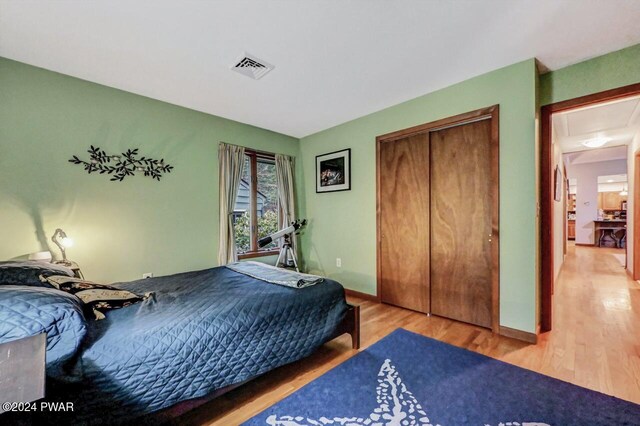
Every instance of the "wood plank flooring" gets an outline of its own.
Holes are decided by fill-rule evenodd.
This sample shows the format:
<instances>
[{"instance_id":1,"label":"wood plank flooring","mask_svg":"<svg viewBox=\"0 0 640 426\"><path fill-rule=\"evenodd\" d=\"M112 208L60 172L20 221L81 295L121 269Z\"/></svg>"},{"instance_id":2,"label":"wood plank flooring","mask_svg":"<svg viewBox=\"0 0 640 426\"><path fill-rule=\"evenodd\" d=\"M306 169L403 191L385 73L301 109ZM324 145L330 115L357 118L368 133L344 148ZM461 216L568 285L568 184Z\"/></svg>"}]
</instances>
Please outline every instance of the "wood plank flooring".
<instances>
[{"instance_id":1,"label":"wood plank flooring","mask_svg":"<svg viewBox=\"0 0 640 426\"><path fill-rule=\"evenodd\" d=\"M349 301L361 305L363 349L400 327L528 369L640 404L640 285L628 277L621 262L623 250L585 247L576 247L571 243L567 258L555 287L554 303L555 307L554 330L541 336L536 346L492 334L489 330L395 307L354 298ZM276 370L176 419L175 424L204 425L237 425L285 397L357 353L350 348L349 336L342 336L324 346L309 358Z\"/></svg>"}]
</instances>

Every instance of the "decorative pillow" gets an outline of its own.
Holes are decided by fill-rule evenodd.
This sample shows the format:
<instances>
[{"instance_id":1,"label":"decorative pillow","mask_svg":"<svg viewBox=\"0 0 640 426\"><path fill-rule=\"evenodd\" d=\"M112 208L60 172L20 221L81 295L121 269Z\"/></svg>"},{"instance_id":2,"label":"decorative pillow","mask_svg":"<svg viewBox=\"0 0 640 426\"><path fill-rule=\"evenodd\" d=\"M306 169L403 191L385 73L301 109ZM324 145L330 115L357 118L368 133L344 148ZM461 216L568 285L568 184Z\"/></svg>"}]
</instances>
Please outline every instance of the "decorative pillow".
<instances>
[{"instance_id":1,"label":"decorative pillow","mask_svg":"<svg viewBox=\"0 0 640 426\"><path fill-rule=\"evenodd\" d=\"M112 309L116 309L128 306L144 300L149 297L150 293L140 296L129 291L106 285L96 283L77 278L65 276L52 276L46 277L42 276L41 280L50 284L57 289L75 295L84 303L86 307L91 309L96 320L100 320L105 318L104 312Z\"/></svg>"},{"instance_id":2,"label":"decorative pillow","mask_svg":"<svg viewBox=\"0 0 640 426\"><path fill-rule=\"evenodd\" d=\"M41 261L5 261L0 263L0 285L15 285L41 287L51 288L47 283L43 283L39 278L40 276L63 275L70 277L74 275L72 270L64 266Z\"/></svg>"}]
</instances>

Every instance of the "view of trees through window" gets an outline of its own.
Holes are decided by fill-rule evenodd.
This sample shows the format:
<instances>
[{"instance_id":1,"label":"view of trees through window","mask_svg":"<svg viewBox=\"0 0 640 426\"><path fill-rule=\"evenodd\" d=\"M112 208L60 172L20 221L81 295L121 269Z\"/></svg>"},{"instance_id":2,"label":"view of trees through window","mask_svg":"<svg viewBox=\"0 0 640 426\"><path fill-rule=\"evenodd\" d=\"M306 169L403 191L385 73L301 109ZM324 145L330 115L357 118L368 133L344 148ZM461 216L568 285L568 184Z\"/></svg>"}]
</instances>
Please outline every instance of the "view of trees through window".
<instances>
[{"instance_id":1,"label":"view of trees through window","mask_svg":"<svg viewBox=\"0 0 640 426\"><path fill-rule=\"evenodd\" d=\"M257 186L258 196L264 196L265 200L263 205L262 214L258 210L258 222L257 224L258 240L275 232L278 230L278 197L276 177L276 171L275 162L257 161ZM274 241L269 245L264 247L264 249L270 249L278 246Z\"/></svg>"},{"instance_id":2,"label":"view of trees through window","mask_svg":"<svg viewBox=\"0 0 640 426\"><path fill-rule=\"evenodd\" d=\"M247 155L244 167L243 174L234 210L234 228L237 253L244 253L251 252L252 248L256 250L269 250L278 246L277 241L265 247L259 249L256 242L261 238L269 235L278 230L278 217L279 213L275 161L271 159L265 159L252 155ZM255 165L257 181L257 187L252 189L251 180L252 161ZM255 209L255 216L257 223L256 232L252 232L251 222L252 218L252 209ZM254 189L256 193L256 200L255 207L251 205L251 196Z\"/></svg>"},{"instance_id":3,"label":"view of trees through window","mask_svg":"<svg viewBox=\"0 0 640 426\"><path fill-rule=\"evenodd\" d=\"M245 156L245 162L243 168L243 173L234 209L234 230L236 247L237 253L242 253L250 251L251 246L250 217L250 207L251 193L250 189L251 181L251 160L249 156Z\"/></svg>"}]
</instances>

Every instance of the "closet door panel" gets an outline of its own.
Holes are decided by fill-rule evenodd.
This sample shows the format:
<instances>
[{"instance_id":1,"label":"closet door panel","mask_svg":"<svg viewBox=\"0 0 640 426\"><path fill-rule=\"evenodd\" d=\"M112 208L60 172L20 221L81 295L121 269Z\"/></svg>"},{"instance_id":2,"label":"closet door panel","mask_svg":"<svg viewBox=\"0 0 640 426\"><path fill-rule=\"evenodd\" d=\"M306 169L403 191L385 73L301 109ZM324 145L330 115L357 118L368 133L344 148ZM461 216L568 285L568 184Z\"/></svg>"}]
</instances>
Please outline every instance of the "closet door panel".
<instances>
[{"instance_id":1,"label":"closet door panel","mask_svg":"<svg viewBox=\"0 0 640 426\"><path fill-rule=\"evenodd\" d=\"M431 132L430 137L431 197L430 201L431 233L431 310L433 314L486 327L492 327L492 250L491 245L492 213L491 158L491 120L483 120Z\"/></svg>"},{"instance_id":2,"label":"closet door panel","mask_svg":"<svg viewBox=\"0 0 640 426\"><path fill-rule=\"evenodd\" d=\"M427 132L397 140L379 142L379 249L378 255L381 298L383 302L422 312L429 312L429 137Z\"/></svg>"}]
</instances>

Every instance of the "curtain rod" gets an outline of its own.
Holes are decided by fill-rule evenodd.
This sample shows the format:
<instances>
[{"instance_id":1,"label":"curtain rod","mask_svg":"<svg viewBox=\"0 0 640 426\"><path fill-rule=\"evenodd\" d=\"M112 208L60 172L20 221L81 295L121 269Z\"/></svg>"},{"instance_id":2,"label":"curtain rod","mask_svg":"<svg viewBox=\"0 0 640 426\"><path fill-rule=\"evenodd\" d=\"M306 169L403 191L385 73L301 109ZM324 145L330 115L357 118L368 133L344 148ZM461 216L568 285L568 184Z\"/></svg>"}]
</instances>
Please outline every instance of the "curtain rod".
<instances>
[{"instance_id":1,"label":"curtain rod","mask_svg":"<svg viewBox=\"0 0 640 426\"><path fill-rule=\"evenodd\" d=\"M245 153L251 153L259 155L261 155L269 157L274 157L276 154L285 155L295 158L295 156L290 155L286 154L278 153L263 151L252 148L246 147L239 145L231 144L224 142L220 141L220 143L228 145L240 146L244 148L245 149Z\"/></svg>"}]
</instances>

